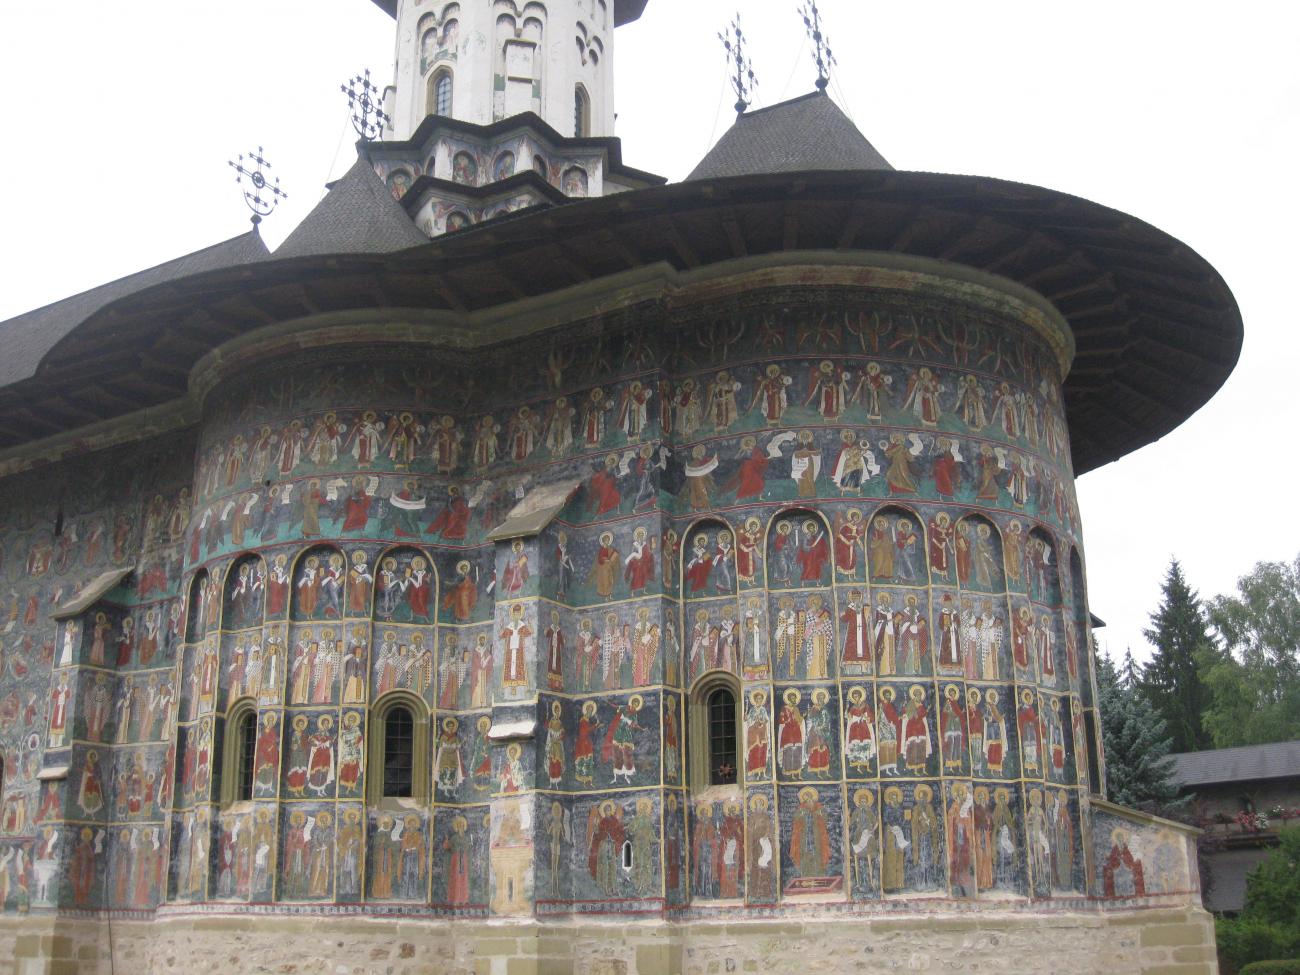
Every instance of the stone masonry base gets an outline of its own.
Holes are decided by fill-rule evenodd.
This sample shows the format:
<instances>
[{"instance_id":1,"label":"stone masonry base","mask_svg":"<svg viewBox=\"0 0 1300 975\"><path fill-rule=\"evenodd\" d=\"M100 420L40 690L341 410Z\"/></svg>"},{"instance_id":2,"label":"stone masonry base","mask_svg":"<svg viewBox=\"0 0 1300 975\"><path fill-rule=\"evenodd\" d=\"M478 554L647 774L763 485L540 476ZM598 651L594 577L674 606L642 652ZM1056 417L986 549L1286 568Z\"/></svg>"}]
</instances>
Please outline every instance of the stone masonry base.
<instances>
[{"instance_id":1,"label":"stone masonry base","mask_svg":"<svg viewBox=\"0 0 1300 975\"><path fill-rule=\"evenodd\" d=\"M996 913L755 921L491 922L259 916L160 917L152 921L90 920L37 915L0 918L0 958L14 958L14 975L404 975L808 975L848 973L985 973L1001 975L1217 975L1212 917L1198 907L1026 915Z\"/></svg>"}]
</instances>

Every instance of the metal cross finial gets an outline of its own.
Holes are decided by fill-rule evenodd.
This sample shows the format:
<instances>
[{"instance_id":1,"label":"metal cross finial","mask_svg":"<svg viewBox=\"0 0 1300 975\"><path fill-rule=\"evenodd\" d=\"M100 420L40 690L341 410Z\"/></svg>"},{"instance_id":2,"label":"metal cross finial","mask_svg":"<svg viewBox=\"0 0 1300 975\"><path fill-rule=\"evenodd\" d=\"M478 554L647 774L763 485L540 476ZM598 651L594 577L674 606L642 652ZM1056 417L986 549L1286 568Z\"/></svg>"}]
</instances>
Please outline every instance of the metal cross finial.
<instances>
[{"instance_id":1,"label":"metal cross finial","mask_svg":"<svg viewBox=\"0 0 1300 975\"><path fill-rule=\"evenodd\" d=\"M735 75L731 80L737 96L735 107L738 114L742 114L748 108L753 91L758 85L751 61L746 57L744 50L745 39L739 23L740 16L738 11L730 25L728 33L719 32L718 36L735 67Z\"/></svg>"},{"instance_id":2,"label":"metal cross finial","mask_svg":"<svg viewBox=\"0 0 1300 975\"><path fill-rule=\"evenodd\" d=\"M371 82L369 69L365 69L363 75L358 75L340 88L347 97L353 126L363 140L373 141L391 120L380 107L380 89Z\"/></svg>"},{"instance_id":3,"label":"metal cross finial","mask_svg":"<svg viewBox=\"0 0 1300 975\"><path fill-rule=\"evenodd\" d=\"M260 145L255 153L249 153L247 157L249 164L257 168L245 167L245 154L238 155L238 162L228 160L228 165L235 169L238 175L236 182L241 184L246 177L252 185L252 189L244 189L244 201L253 214L251 220L255 227L260 223L263 217L269 216L281 199L287 199L287 194L280 189L278 176L272 184L262 170L272 168L270 163L263 157L263 149Z\"/></svg>"},{"instance_id":4,"label":"metal cross finial","mask_svg":"<svg viewBox=\"0 0 1300 975\"><path fill-rule=\"evenodd\" d=\"M800 13L810 39L814 46L813 56L818 70L817 89L823 92L828 87L830 67L837 63L828 43L828 39L822 31L819 11L815 0L805 0L800 9Z\"/></svg>"}]
</instances>

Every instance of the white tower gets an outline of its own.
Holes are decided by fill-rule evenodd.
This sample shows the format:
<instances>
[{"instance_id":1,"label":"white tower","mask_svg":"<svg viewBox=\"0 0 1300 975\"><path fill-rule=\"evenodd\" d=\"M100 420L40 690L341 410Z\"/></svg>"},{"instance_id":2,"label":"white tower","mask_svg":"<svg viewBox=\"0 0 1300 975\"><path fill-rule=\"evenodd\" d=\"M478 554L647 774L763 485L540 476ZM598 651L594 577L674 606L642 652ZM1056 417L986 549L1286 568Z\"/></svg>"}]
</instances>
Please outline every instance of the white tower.
<instances>
[{"instance_id":1,"label":"white tower","mask_svg":"<svg viewBox=\"0 0 1300 975\"><path fill-rule=\"evenodd\" d=\"M640 17L649 0L373 0L397 20L395 84L384 92L384 109L391 121L379 140L358 144L360 152L418 228L429 236L460 230L527 207L556 205L576 197L597 197L664 182L663 178L624 165L614 123L612 52L614 28Z\"/></svg>"},{"instance_id":2,"label":"white tower","mask_svg":"<svg viewBox=\"0 0 1300 975\"><path fill-rule=\"evenodd\" d=\"M397 19L394 88L384 98L392 121L391 139L406 140L428 115L442 115L483 126L525 112L534 112L562 136L599 137L614 135L613 54L615 27L639 18L648 0L374 0Z\"/></svg>"}]
</instances>

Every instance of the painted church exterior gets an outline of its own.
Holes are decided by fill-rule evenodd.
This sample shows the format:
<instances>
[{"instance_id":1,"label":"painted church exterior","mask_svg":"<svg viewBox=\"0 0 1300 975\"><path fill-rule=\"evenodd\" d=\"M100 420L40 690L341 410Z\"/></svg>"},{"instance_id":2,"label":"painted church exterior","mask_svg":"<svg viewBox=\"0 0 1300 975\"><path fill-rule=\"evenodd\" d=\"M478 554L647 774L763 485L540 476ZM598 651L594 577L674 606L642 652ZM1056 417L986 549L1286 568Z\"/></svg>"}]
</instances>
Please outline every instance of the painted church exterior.
<instances>
[{"instance_id":1,"label":"painted church exterior","mask_svg":"<svg viewBox=\"0 0 1300 975\"><path fill-rule=\"evenodd\" d=\"M729 971L1214 971L1213 926L1201 907L1192 830L1105 802L1083 540L1073 478L1165 433L1201 405L1227 377L1242 339L1236 303L1215 270L1183 245L1135 219L1059 193L991 180L894 171L822 93L745 114L683 184L625 167L611 124L614 27L641 17L645 2L401 3L391 126L274 255L252 234L1 325L0 461L6 606L0 716L5 771L0 809L0 943L23 973L108 970L661 973ZM823 138L791 149L790 135L811 125Z\"/></svg>"}]
</instances>

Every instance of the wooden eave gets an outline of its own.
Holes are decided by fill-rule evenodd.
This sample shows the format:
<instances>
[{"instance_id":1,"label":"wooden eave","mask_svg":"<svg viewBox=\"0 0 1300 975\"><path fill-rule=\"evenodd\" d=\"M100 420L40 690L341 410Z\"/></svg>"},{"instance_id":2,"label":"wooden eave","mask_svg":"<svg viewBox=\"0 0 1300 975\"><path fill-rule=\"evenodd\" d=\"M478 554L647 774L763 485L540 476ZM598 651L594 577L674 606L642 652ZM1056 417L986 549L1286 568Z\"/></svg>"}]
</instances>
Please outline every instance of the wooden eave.
<instances>
[{"instance_id":1,"label":"wooden eave","mask_svg":"<svg viewBox=\"0 0 1300 975\"><path fill-rule=\"evenodd\" d=\"M885 251L950 261L1009 278L1052 298L1075 332L1078 364L1064 386L1076 472L1082 473L1160 438L1197 410L1224 383L1239 354L1243 328L1234 298L1215 270L1186 246L1135 218L1054 191L988 179L938 174L876 171L761 175L669 185L514 214L397 253L318 256L266 261L204 273L132 294L85 320L52 349L33 378L0 390L0 447L8 447L107 418L182 397L191 368L210 349L274 323L335 312L398 308L467 314L660 262L685 271L734 259L796 250ZM85 383L98 382L103 395L86 394ZM41 421L25 409L41 402Z\"/></svg>"}]
</instances>

